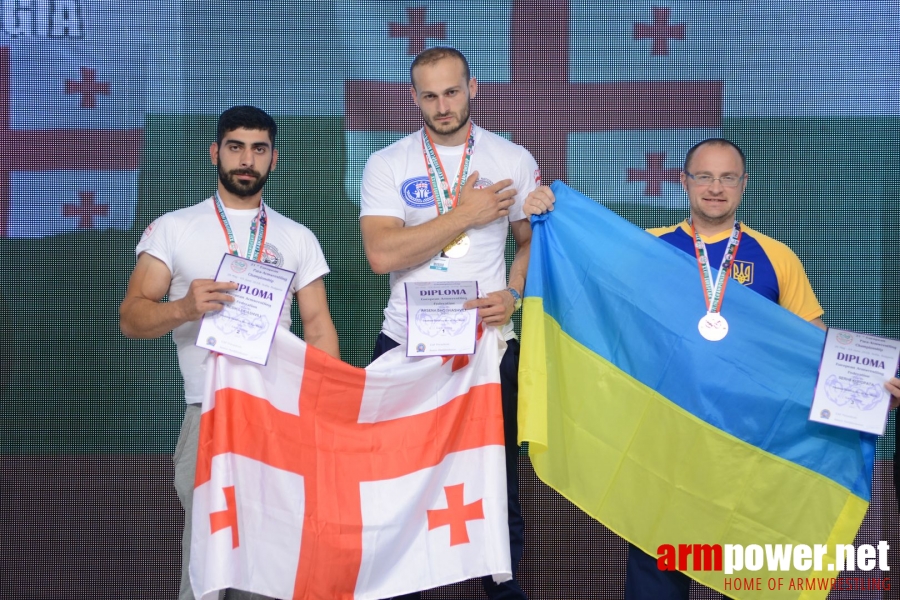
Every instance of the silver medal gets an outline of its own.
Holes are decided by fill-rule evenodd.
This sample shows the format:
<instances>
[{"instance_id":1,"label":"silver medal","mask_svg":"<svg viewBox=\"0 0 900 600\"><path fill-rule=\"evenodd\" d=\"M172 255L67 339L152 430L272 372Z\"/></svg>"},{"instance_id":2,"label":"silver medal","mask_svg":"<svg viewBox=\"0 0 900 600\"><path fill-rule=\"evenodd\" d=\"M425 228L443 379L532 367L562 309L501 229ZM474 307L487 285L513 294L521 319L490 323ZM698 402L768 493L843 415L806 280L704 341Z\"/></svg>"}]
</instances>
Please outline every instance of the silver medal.
<instances>
[{"instance_id":1,"label":"silver medal","mask_svg":"<svg viewBox=\"0 0 900 600\"><path fill-rule=\"evenodd\" d=\"M718 313L708 313L698 322L698 330L703 338L710 341L719 341L726 337L728 330L728 322Z\"/></svg>"}]
</instances>

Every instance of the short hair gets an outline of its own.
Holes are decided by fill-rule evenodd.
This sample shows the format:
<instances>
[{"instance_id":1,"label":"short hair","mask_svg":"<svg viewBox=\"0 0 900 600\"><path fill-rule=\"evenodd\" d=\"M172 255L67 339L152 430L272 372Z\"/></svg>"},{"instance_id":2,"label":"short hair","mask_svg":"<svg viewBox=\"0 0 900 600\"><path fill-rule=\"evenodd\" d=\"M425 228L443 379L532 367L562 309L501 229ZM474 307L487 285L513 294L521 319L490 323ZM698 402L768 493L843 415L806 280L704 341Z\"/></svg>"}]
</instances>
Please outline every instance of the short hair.
<instances>
[{"instance_id":1,"label":"short hair","mask_svg":"<svg viewBox=\"0 0 900 600\"><path fill-rule=\"evenodd\" d=\"M253 106L246 105L229 108L218 117L216 143L220 145L224 137L229 132L241 128L252 130L260 130L267 131L273 146L277 132L277 125L273 118L264 111Z\"/></svg>"},{"instance_id":2,"label":"short hair","mask_svg":"<svg viewBox=\"0 0 900 600\"><path fill-rule=\"evenodd\" d=\"M462 62L464 67L465 75L467 83L471 78L470 68L466 57L458 50L451 47L435 47L424 50L417 55L410 67L410 78L411 84L415 87L413 75L414 69L419 66L433 64L445 58L450 57L456 58Z\"/></svg>"},{"instance_id":3,"label":"short hair","mask_svg":"<svg viewBox=\"0 0 900 600\"><path fill-rule=\"evenodd\" d=\"M737 151L741 159L742 164L742 168L746 173L746 156L740 147L733 142L724 138L710 138L697 143L688 150L685 156L683 170L687 172L690 161L696 150L705 145L714 145L731 147Z\"/></svg>"}]
</instances>

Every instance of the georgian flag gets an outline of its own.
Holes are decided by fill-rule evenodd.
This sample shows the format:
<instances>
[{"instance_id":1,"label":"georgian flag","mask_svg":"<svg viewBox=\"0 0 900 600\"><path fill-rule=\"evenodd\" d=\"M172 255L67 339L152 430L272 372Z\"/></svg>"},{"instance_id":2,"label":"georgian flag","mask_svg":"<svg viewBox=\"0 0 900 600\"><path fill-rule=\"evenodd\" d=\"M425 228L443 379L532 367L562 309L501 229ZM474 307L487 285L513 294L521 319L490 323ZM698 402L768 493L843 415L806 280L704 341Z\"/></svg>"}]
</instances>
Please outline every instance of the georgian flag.
<instances>
[{"instance_id":1,"label":"georgian flag","mask_svg":"<svg viewBox=\"0 0 900 600\"><path fill-rule=\"evenodd\" d=\"M897 115L900 108L900 72L896 69L898 8L896 3L838 1L778 0L761 5L750 2L712 2L704 0L611 3L580 0L507 0L489 3L383 2L362 11L360 2L348 0L340 4L349 63L344 90L347 165L345 182L347 197L358 201L360 177L368 155L421 126L421 118L409 95L409 67L418 51L445 44L463 51L480 85L472 107L473 121L530 149L547 183L560 178L587 195L617 206L688 207L678 179L686 150L702 139L752 130L752 119ZM789 129L783 137L797 136Z\"/></svg>"},{"instance_id":2,"label":"georgian flag","mask_svg":"<svg viewBox=\"0 0 900 600\"><path fill-rule=\"evenodd\" d=\"M665 207L687 206L678 184L681 156L695 141L722 133L722 81L687 68L673 68L669 60L660 68L632 69L650 52L653 40L633 39L633 27L652 27L660 21L646 5L621 6L573 1L515 0L480 5L448 3L431 0L409 6L402 3L380 3L377 10L367 11L366 24L346 30L350 59L349 78L344 87L347 162L346 191L349 198L358 200L360 177L368 155L421 126L421 118L409 95L409 68L415 55L426 47L450 45L464 52L480 87L472 105L472 121L529 149L537 161L544 181L566 180L596 197ZM585 69L584 60L608 51L592 45L598 40L613 40L622 45L601 69ZM350 1L342 5L348 15L354 15L358 5ZM692 36L702 36L701 22L688 28ZM592 28L602 28L605 33L594 38ZM671 38L665 49L673 48L677 40ZM372 104L387 108L372 112Z\"/></svg>"},{"instance_id":3,"label":"georgian flag","mask_svg":"<svg viewBox=\"0 0 900 600\"><path fill-rule=\"evenodd\" d=\"M179 13L176 0L139 1L58 0L54 2L4 2L0 8L0 218L0 237L32 238L97 229L130 229L133 223L138 191L138 177L144 142L144 117L178 90L167 79L172 67L171 41L159 23L179 24ZM162 49L168 48L168 59Z\"/></svg>"},{"instance_id":4,"label":"georgian flag","mask_svg":"<svg viewBox=\"0 0 900 600\"><path fill-rule=\"evenodd\" d=\"M216 590L233 587L277 598L385 598L493 573L498 582L511 578L499 368L499 358L505 344L491 327L477 344L476 354L468 361L406 357L399 347L364 369L354 368L311 347L281 328L277 333L267 367L220 355L210 355L208 386L201 421L192 533L191 580L196 598L213 598Z\"/></svg>"}]
</instances>

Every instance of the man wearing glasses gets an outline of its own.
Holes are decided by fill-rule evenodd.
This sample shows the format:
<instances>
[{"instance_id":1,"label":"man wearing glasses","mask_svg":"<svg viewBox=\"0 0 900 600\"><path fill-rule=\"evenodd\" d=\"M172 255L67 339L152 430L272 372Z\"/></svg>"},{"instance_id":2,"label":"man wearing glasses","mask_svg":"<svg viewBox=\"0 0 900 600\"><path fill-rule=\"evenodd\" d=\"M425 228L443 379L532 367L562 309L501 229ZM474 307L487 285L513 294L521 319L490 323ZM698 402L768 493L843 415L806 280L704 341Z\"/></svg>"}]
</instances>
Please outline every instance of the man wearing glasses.
<instances>
[{"instance_id":1,"label":"man wearing glasses","mask_svg":"<svg viewBox=\"0 0 900 600\"><path fill-rule=\"evenodd\" d=\"M712 268L729 267L723 260L729 245L735 250L731 266L731 278L823 329L825 326L821 319L823 313L799 259L787 246L737 221L735 216L748 182L745 154L736 144L721 138L711 138L698 143L687 152L680 180L689 200L690 217L681 223L667 227L649 229L651 233L693 256L697 256L697 246L705 246L707 262ZM727 293L727 287L721 293Z\"/></svg>"},{"instance_id":2,"label":"man wearing glasses","mask_svg":"<svg viewBox=\"0 0 900 600\"><path fill-rule=\"evenodd\" d=\"M690 214L688 219L672 226L650 229L651 233L696 258L704 280L697 279L698 292L705 291L710 302L710 310L716 312L730 280L735 280L824 330L823 313L799 259L787 246L740 223L735 216L748 180L745 155L737 145L721 137L700 141L687 152L680 180L689 200ZM625 600L688 599L691 579L680 571L659 571L656 558L629 544L626 574ZM550 189L542 185L525 199L524 209L525 215L540 214L552 209L555 200ZM713 279L710 267L727 270L731 266L731 278Z\"/></svg>"},{"instance_id":3,"label":"man wearing glasses","mask_svg":"<svg viewBox=\"0 0 900 600\"><path fill-rule=\"evenodd\" d=\"M649 229L652 234L693 256L698 256L698 246L705 247L705 262L715 268L726 265L722 261L728 247L733 247L731 271L731 278L786 308L799 316L824 329L821 317L823 313L799 259L787 246L737 221L735 216L748 180L745 155L737 145L723 138L711 138L698 143L688 150L680 180L689 200L690 214L688 219L672 226ZM540 214L552 209L555 199L549 187L541 186L526 197L524 208L525 215ZM718 296L728 291L722 288Z\"/></svg>"},{"instance_id":4,"label":"man wearing glasses","mask_svg":"<svg viewBox=\"0 0 900 600\"><path fill-rule=\"evenodd\" d=\"M700 258L704 246L707 266L727 270L729 260L726 255L731 254L731 278L824 330L823 311L813 291L801 262L790 248L736 220L735 214L747 185L746 159L744 153L736 144L721 138L712 138L698 143L687 152L680 180L689 200L690 218L673 226L650 229L651 233L691 255ZM660 571L656 559L629 543L625 595L626 600L648 599L688 599L691 579L680 571ZM719 299L727 292L726 279L722 277L720 290L713 290ZM718 287L719 280L709 282L708 287Z\"/></svg>"}]
</instances>

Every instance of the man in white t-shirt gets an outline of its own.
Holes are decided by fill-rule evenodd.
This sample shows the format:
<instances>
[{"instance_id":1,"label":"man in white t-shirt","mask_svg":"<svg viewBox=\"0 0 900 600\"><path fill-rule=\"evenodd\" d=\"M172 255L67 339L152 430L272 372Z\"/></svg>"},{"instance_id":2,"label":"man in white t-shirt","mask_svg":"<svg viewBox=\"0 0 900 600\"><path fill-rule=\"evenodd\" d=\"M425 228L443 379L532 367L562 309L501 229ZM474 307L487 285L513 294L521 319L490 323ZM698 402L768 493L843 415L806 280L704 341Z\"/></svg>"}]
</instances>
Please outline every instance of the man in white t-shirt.
<instances>
[{"instance_id":1,"label":"man in white t-shirt","mask_svg":"<svg viewBox=\"0 0 900 600\"><path fill-rule=\"evenodd\" d=\"M268 114L252 106L236 106L222 113L218 120L217 139L210 147L210 157L218 172L217 194L196 205L162 215L147 228L135 251L138 258L120 309L120 328L127 337L147 339L160 337L171 331L177 348L179 367L184 381L186 410L175 452L175 487L186 515L182 543L182 574L178 600L193 600L188 571L191 536L191 514L199 432L200 404L204 387L206 350L194 346L203 314L219 311L234 299L228 292L238 286L233 283L218 283L213 280L223 256L229 252L295 272L290 291L296 297L307 343L339 359L338 337L329 312L322 276L330 272L316 237L307 228L275 212L262 202L262 190L279 156L273 145L278 126ZM279 326L289 328L291 323L289 299L282 310ZM229 589L227 598L262 598L254 594Z\"/></svg>"},{"instance_id":2,"label":"man in white t-shirt","mask_svg":"<svg viewBox=\"0 0 900 600\"><path fill-rule=\"evenodd\" d=\"M421 111L424 128L371 155L362 176L360 225L365 251L373 272L390 274L391 295L372 360L393 347L407 343L405 283L419 281L477 281L484 297L469 302L465 308L477 308L485 325L500 327L509 344L500 366L502 387L512 568L514 576L522 554L523 526L518 498L517 393L518 345L510 318L520 306L528 263L531 235L530 225L521 208L525 197L541 182L537 163L527 150L473 124L469 117L469 103L476 95L478 86L463 55L453 48L431 48L417 55L410 68L412 99ZM490 599L526 598L515 580L498 585L488 576L481 580ZM507 278L504 250L510 228L518 248ZM419 598L418 592L403 598Z\"/></svg>"}]
</instances>

